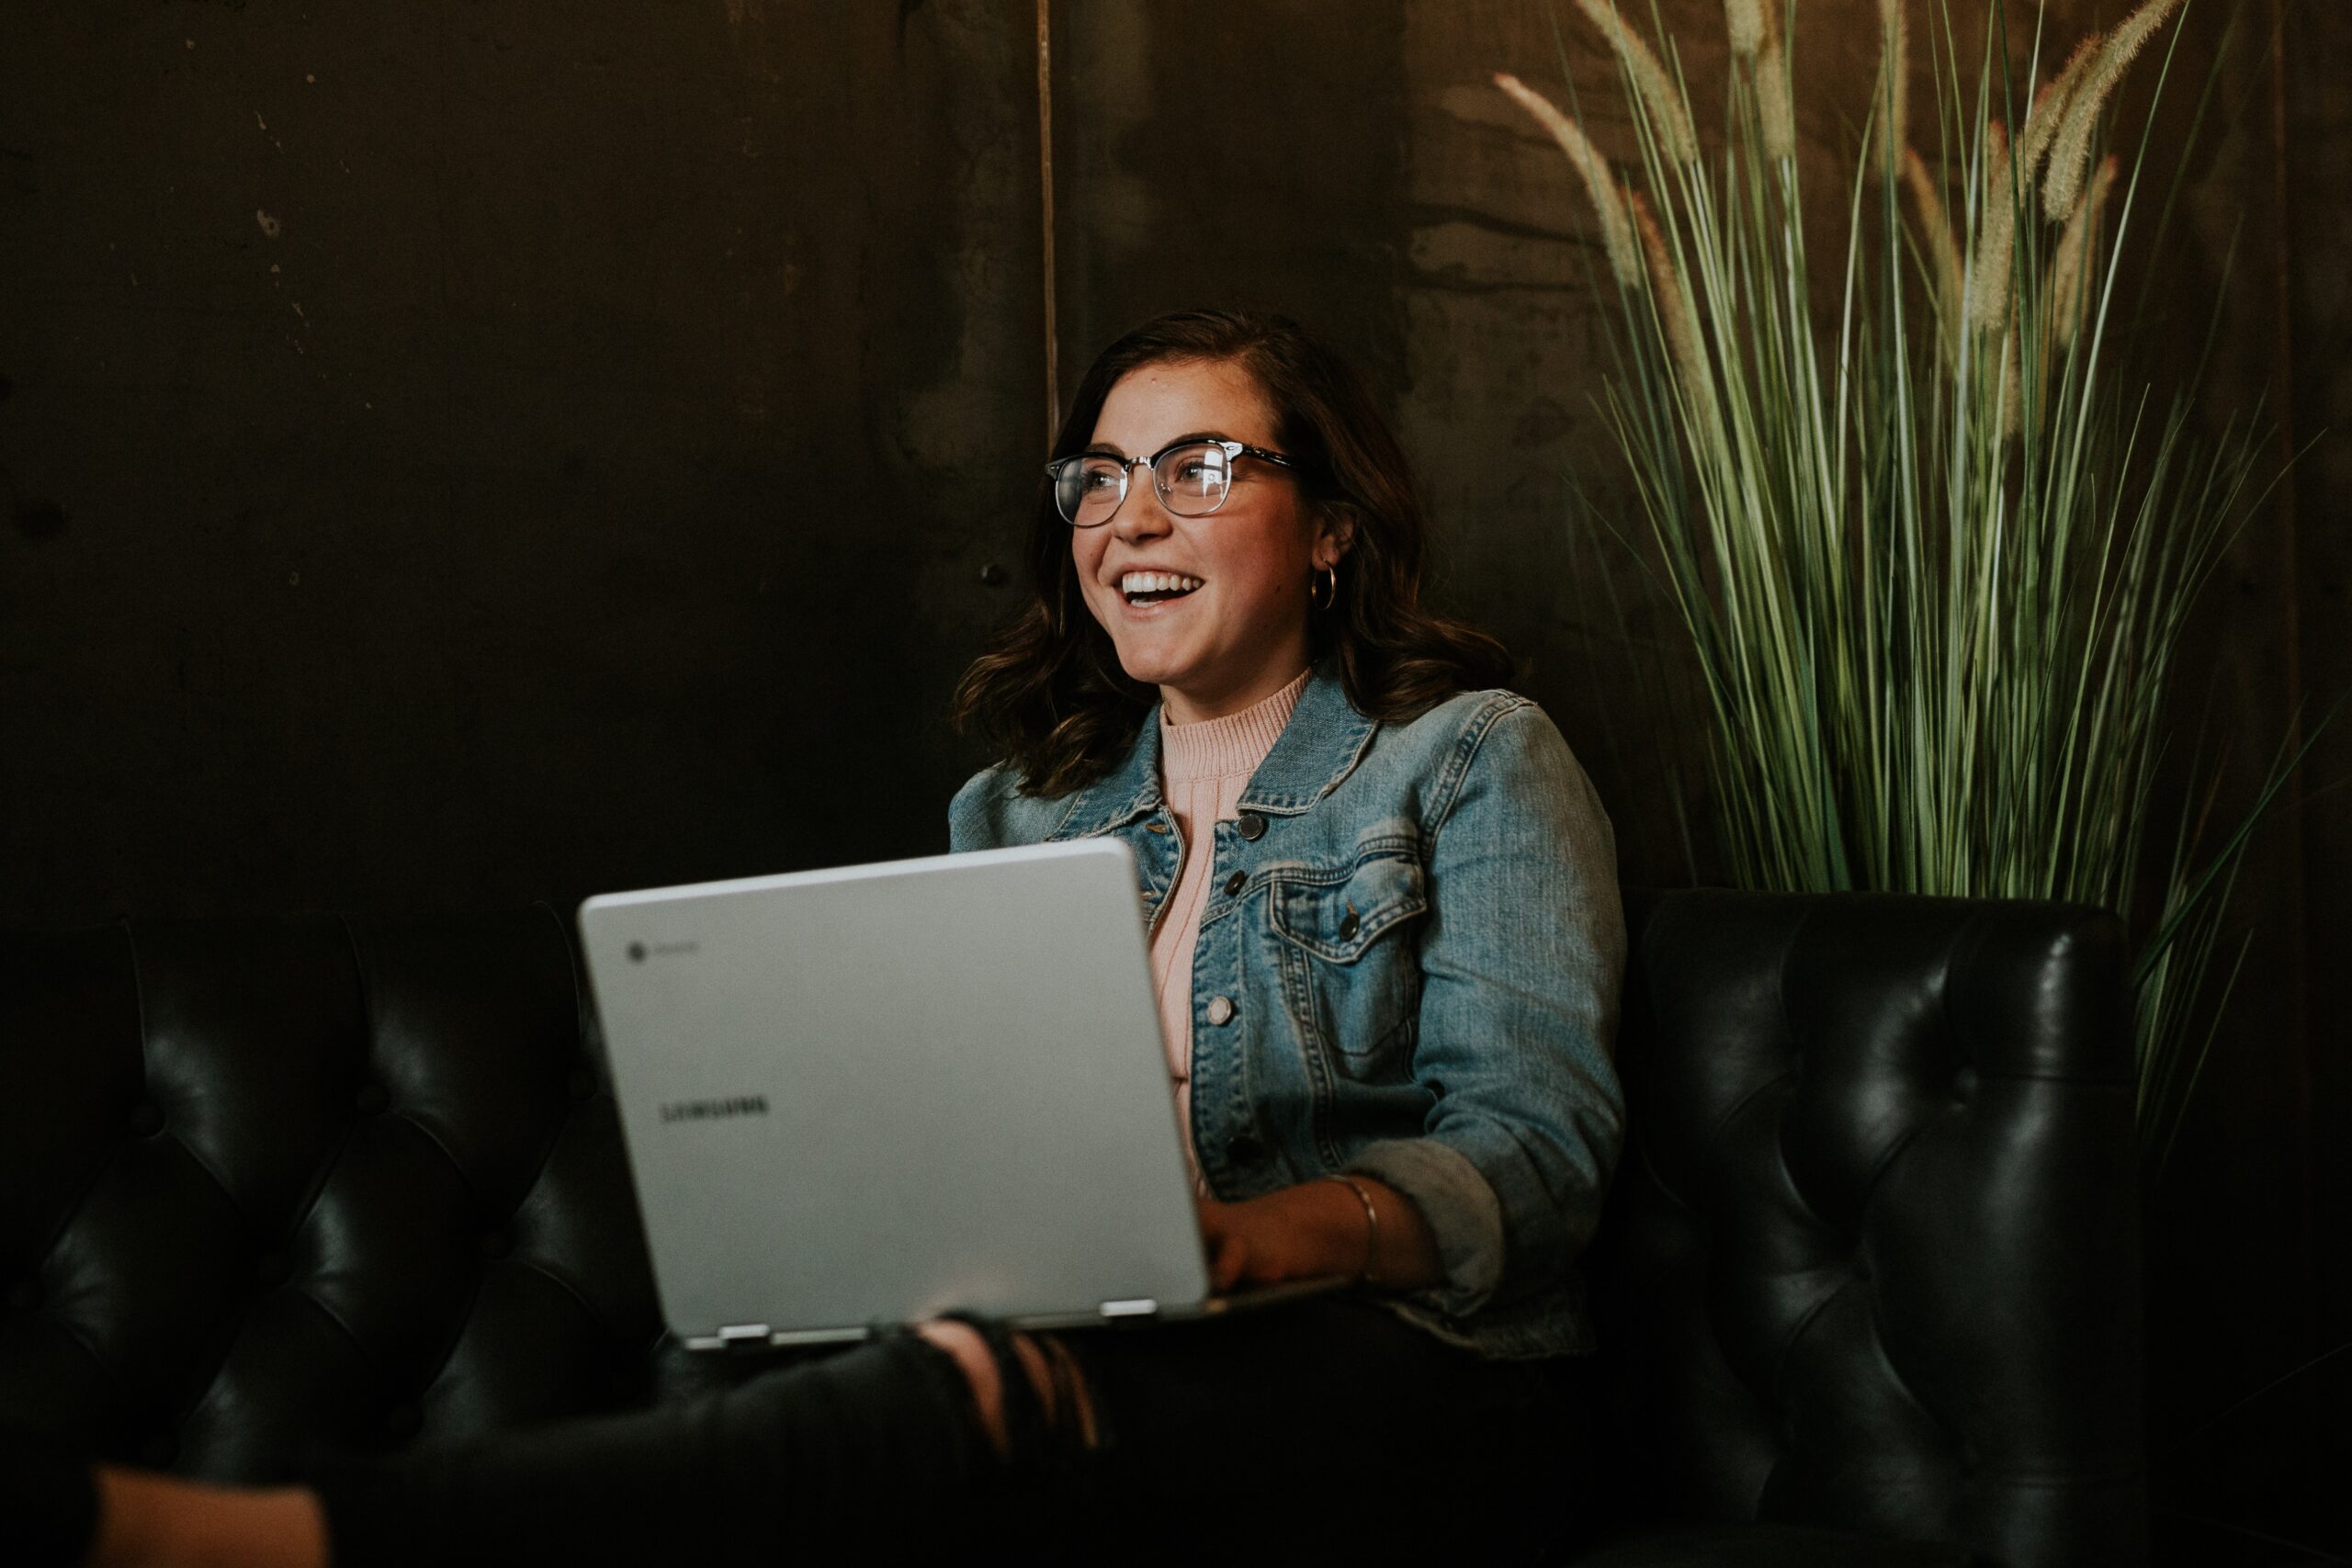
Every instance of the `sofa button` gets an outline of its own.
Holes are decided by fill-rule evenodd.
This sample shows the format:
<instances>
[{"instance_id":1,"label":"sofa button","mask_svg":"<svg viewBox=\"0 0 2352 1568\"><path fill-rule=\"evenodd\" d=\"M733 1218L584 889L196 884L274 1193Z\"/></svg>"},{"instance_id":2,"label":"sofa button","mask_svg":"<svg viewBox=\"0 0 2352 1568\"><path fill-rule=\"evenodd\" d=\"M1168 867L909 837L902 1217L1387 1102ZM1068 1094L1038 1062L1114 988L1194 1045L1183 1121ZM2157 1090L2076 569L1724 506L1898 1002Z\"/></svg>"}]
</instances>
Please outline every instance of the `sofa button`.
<instances>
[{"instance_id":1,"label":"sofa button","mask_svg":"<svg viewBox=\"0 0 2352 1568\"><path fill-rule=\"evenodd\" d=\"M1238 895L1246 885L1248 878L1246 872L1237 870L1228 876L1223 885L1226 896L1232 897Z\"/></svg>"},{"instance_id":2,"label":"sofa button","mask_svg":"<svg viewBox=\"0 0 2352 1568\"><path fill-rule=\"evenodd\" d=\"M1263 836L1267 827L1266 818L1259 813L1252 811L1240 813L1236 821L1237 830L1245 840L1254 841Z\"/></svg>"},{"instance_id":3,"label":"sofa button","mask_svg":"<svg viewBox=\"0 0 2352 1568\"><path fill-rule=\"evenodd\" d=\"M511 1235L503 1229L493 1229L485 1233L480 1239L480 1252L484 1258L493 1260L503 1258L512 1251L513 1242Z\"/></svg>"},{"instance_id":4,"label":"sofa button","mask_svg":"<svg viewBox=\"0 0 2352 1568\"><path fill-rule=\"evenodd\" d=\"M1212 998L1206 1007L1206 1016L1210 1023L1216 1026L1223 1026L1229 1022L1235 1015L1235 1004L1227 997L1220 995Z\"/></svg>"},{"instance_id":5,"label":"sofa button","mask_svg":"<svg viewBox=\"0 0 2352 1568\"><path fill-rule=\"evenodd\" d=\"M355 1096L354 1105L356 1111L363 1116L379 1115L389 1108L389 1094L380 1084L370 1083L361 1087Z\"/></svg>"},{"instance_id":6,"label":"sofa button","mask_svg":"<svg viewBox=\"0 0 2352 1568\"><path fill-rule=\"evenodd\" d=\"M384 1428L387 1436L396 1440L403 1440L413 1437L421 1430L422 1421L421 1413L414 1404L402 1404L392 1408L385 1416Z\"/></svg>"},{"instance_id":7,"label":"sofa button","mask_svg":"<svg viewBox=\"0 0 2352 1568\"><path fill-rule=\"evenodd\" d=\"M166 1431L150 1435L140 1446L138 1457L142 1463L150 1468L161 1469L168 1467L177 1457L179 1446L175 1437Z\"/></svg>"},{"instance_id":8,"label":"sofa button","mask_svg":"<svg viewBox=\"0 0 2352 1568\"><path fill-rule=\"evenodd\" d=\"M163 1130L164 1120L162 1110L152 1102L141 1101L131 1109L127 1119L127 1128L132 1135L143 1138L155 1136Z\"/></svg>"},{"instance_id":9,"label":"sofa button","mask_svg":"<svg viewBox=\"0 0 2352 1568\"><path fill-rule=\"evenodd\" d=\"M26 1276L14 1282L7 1291L5 1303L7 1310L17 1313L30 1313L40 1305L41 1294L38 1280L31 1276Z\"/></svg>"},{"instance_id":10,"label":"sofa button","mask_svg":"<svg viewBox=\"0 0 2352 1568\"><path fill-rule=\"evenodd\" d=\"M290 1277L290 1262L282 1251L271 1250L262 1254L256 1262L255 1273L258 1282L266 1287L277 1287L285 1284Z\"/></svg>"}]
</instances>

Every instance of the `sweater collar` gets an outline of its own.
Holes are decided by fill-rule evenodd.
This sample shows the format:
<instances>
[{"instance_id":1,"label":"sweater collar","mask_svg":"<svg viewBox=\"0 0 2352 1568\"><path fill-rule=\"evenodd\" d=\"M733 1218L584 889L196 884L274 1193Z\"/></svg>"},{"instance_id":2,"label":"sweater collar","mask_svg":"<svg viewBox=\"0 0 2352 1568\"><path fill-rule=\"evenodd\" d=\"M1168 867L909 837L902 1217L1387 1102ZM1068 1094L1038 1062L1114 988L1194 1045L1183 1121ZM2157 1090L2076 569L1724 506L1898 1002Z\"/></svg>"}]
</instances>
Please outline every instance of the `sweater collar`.
<instances>
[{"instance_id":1,"label":"sweater collar","mask_svg":"<svg viewBox=\"0 0 2352 1568\"><path fill-rule=\"evenodd\" d=\"M1170 789L1180 782L1240 776L1246 780L1266 758L1285 726L1312 672L1306 669L1281 688L1249 707L1215 718L1173 725L1164 704L1157 715L1160 732L1160 772L1163 786Z\"/></svg>"},{"instance_id":2,"label":"sweater collar","mask_svg":"<svg viewBox=\"0 0 2352 1568\"><path fill-rule=\"evenodd\" d=\"M1379 722L1355 710L1348 700L1334 652L1317 661L1286 726L1242 793L1236 809L1278 815L1298 815L1338 786L1357 765ZM1160 780L1160 704L1146 715L1128 750L1106 776L1079 793L1051 840L1091 836L1111 831L1162 806Z\"/></svg>"}]
</instances>

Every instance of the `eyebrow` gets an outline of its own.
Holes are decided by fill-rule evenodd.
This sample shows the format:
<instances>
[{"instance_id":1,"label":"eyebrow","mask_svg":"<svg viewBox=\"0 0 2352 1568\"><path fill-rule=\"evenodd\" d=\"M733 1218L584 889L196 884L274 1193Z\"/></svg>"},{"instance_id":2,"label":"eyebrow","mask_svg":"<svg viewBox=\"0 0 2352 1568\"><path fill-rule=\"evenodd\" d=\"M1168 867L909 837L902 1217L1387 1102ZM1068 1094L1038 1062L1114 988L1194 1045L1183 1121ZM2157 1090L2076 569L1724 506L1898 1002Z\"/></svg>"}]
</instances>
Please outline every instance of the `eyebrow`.
<instances>
[{"instance_id":1,"label":"eyebrow","mask_svg":"<svg viewBox=\"0 0 2352 1568\"><path fill-rule=\"evenodd\" d=\"M1170 447L1194 441L1235 439L1219 431L1201 430L1180 434L1162 444L1159 450L1164 451ZM1123 458L1127 455L1114 445L1097 441L1082 449L1080 455L1101 455Z\"/></svg>"}]
</instances>

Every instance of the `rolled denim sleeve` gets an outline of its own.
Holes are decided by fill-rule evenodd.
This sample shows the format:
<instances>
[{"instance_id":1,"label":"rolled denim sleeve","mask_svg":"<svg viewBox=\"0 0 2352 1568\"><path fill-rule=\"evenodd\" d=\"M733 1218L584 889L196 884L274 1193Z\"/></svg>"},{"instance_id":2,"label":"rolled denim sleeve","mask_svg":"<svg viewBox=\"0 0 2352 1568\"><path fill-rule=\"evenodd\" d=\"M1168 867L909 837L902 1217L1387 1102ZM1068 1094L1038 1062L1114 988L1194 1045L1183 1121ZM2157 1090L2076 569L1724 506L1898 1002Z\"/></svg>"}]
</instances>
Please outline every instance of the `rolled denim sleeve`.
<instances>
[{"instance_id":1,"label":"rolled denim sleeve","mask_svg":"<svg viewBox=\"0 0 2352 1568\"><path fill-rule=\"evenodd\" d=\"M1422 988L1412 1073L1434 1099L1421 1135L1369 1144L1349 1166L1412 1199L1433 1233L1446 1279L1417 1299L1455 1319L1559 1280L1590 1239L1623 1136L1623 1102L1611 1058L1626 948L1611 829L1588 779L1543 709L1525 701L1481 713L1456 747L1451 800L1441 792L1428 855L1430 908L1420 952Z\"/></svg>"}]
</instances>

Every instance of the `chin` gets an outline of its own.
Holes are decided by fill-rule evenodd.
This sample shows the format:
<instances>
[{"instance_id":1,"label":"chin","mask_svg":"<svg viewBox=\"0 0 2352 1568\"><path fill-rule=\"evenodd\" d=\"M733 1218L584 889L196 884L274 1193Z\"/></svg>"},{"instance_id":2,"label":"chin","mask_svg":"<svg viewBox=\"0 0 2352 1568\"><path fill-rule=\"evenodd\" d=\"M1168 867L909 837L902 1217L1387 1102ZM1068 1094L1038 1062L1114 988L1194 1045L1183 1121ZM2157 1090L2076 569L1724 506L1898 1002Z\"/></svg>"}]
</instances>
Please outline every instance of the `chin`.
<instances>
[{"instance_id":1,"label":"chin","mask_svg":"<svg viewBox=\"0 0 2352 1568\"><path fill-rule=\"evenodd\" d=\"M1146 650L1131 650L1122 648L1118 651L1122 670L1130 679L1145 684L1162 685L1181 679L1184 667L1181 661Z\"/></svg>"}]
</instances>

